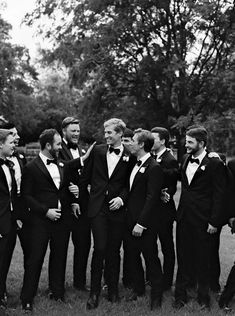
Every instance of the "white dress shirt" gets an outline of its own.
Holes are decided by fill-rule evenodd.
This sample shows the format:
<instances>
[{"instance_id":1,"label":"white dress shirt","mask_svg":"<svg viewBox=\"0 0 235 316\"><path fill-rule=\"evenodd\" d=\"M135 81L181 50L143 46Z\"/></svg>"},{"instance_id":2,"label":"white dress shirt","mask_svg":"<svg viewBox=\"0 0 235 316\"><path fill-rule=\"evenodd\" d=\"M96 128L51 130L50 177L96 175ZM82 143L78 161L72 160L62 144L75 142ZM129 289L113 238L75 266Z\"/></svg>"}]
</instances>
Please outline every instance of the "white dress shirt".
<instances>
[{"instance_id":1,"label":"white dress shirt","mask_svg":"<svg viewBox=\"0 0 235 316\"><path fill-rule=\"evenodd\" d=\"M70 148L69 149L72 155L73 159L79 158L80 156L79 150L78 147L76 149ZM63 140L67 146L68 143L67 140L63 138Z\"/></svg>"},{"instance_id":2,"label":"white dress shirt","mask_svg":"<svg viewBox=\"0 0 235 316\"><path fill-rule=\"evenodd\" d=\"M189 185L190 184L199 166L206 155L207 153L205 149L204 150L198 157L191 156L193 157L191 158L197 159L199 160L199 164L198 164L194 162L193 163L189 162L186 170L186 174L188 181Z\"/></svg>"},{"instance_id":3,"label":"white dress shirt","mask_svg":"<svg viewBox=\"0 0 235 316\"><path fill-rule=\"evenodd\" d=\"M11 194L12 186L12 179L10 171L8 166L4 164L1 166L4 172L6 178L9 191ZM12 212L13 209L12 202L10 202L10 206Z\"/></svg>"},{"instance_id":4,"label":"white dress shirt","mask_svg":"<svg viewBox=\"0 0 235 316\"><path fill-rule=\"evenodd\" d=\"M57 165L53 163L47 164L47 160L50 158L48 158L41 152L40 151L39 155L44 164L48 171L51 177L57 188L58 189L59 189L60 183L60 175L59 170Z\"/></svg>"},{"instance_id":5,"label":"white dress shirt","mask_svg":"<svg viewBox=\"0 0 235 316\"><path fill-rule=\"evenodd\" d=\"M109 177L110 178L114 170L122 155L124 149L123 145L118 146L120 147L115 147L115 149L120 149L120 153L118 155L115 153L114 152L110 153L108 149L106 156L107 158L108 173Z\"/></svg>"},{"instance_id":6,"label":"white dress shirt","mask_svg":"<svg viewBox=\"0 0 235 316\"><path fill-rule=\"evenodd\" d=\"M129 182L130 186L130 190L131 189L134 181L134 179L137 173L140 169L146 160L150 157L151 157L151 154L150 153L146 153L141 159L138 160L141 161L141 165L139 166L136 164L133 169L131 173Z\"/></svg>"}]
</instances>

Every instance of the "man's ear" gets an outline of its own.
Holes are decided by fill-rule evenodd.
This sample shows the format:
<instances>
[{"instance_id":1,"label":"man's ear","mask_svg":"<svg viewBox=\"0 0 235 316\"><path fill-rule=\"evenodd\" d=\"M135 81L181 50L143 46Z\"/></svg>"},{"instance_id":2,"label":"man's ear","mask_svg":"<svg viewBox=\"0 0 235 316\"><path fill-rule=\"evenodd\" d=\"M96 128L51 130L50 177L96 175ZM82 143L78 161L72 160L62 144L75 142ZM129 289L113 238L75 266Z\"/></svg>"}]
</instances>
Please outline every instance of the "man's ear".
<instances>
[{"instance_id":1,"label":"man's ear","mask_svg":"<svg viewBox=\"0 0 235 316\"><path fill-rule=\"evenodd\" d=\"M50 142L46 143L45 147L47 150L51 150L52 147L50 143L48 143Z\"/></svg>"}]
</instances>

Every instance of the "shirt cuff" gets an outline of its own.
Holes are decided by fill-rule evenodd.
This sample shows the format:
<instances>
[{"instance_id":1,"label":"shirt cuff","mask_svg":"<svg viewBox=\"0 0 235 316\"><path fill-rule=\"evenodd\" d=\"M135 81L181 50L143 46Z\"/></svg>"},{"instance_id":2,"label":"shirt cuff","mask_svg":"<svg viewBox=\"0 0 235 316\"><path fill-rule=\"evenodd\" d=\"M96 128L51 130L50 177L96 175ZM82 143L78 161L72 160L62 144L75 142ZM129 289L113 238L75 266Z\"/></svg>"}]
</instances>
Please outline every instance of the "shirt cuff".
<instances>
[{"instance_id":1,"label":"shirt cuff","mask_svg":"<svg viewBox=\"0 0 235 316\"><path fill-rule=\"evenodd\" d=\"M81 157L80 156L80 161L82 168L84 165L83 158Z\"/></svg>"},{"instance_id":2,"label":"shirt cuff","mask_svg":"<svg viewBox=\"0 0 235 316\"><path fill-rule=\"evenodd\" d=\"M145 230L147 229L147 228L137 223L137 226Z\"/></svg>"}]
</instances>

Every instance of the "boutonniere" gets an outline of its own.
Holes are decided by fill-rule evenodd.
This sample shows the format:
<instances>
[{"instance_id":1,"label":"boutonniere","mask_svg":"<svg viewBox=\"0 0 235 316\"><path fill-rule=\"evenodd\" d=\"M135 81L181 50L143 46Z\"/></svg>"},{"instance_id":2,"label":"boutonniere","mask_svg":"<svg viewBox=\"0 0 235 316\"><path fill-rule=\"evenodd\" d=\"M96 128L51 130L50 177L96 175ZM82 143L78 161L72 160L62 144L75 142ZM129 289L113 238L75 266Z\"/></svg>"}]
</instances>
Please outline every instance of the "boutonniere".
<instances>
[{"instance_id":1,"label":"boutonniere","mask_svg":"<svg viewBox=\"0 0 235 316\"><path fill-rule=\"evenodd\" d=\"M21 154L19 154L19 158L22 159L24 159L24 156Z\"/></svg>"},{"instance_id":2,"label":"boutonniere","mask_svg":"<svg viewBox=\"0 0 235 316\"><path fill-rule=\"evenodd\" d=\"M81 175L81 169L78 169L78 174Z\"/></svg>"},{"instance_id":3,"label":"boutonniere","mask_svg":"<svg viewBox=\"0 0 235 316\"><path fill-rule=\"evenodd\" d=\"M206 166L204 165L203 165L199 168L203 171L205 171Z\"/></svg>"},{"instance_id":4,"label":"boutonniere","mask_svg":"<svg viewBox=\"0 0 235 316\"><path fill-rule=\"evenodd\" d=\"M162 160L163 159L159 158L155 160L157 161L155 162L160 163Z\"/></svg>"},{"instance_id":5,"label":"boutonniere","mask_svg":"<svg viewBox=\"0 0 235 316\"><path fill-rule=\"evenodd\" d=\"M124 160L122 161L128 162L129 160L129 156L125 155L124 155L122 159Z\"/></svg>"},{"instance_id":6,"label":"boutonniere","mask_svg":"<svg viewBox=\"0 0 235 316\"><path fill-rule=\"evenodd\" d=\"M145 167L141 167L139 170L140 173L144 173L146 169Z\"/></svg>"},{"instance_id":7,"label":"boutonniere","mask_svg":"<svg viewBox=\"0 0 235 316\"><path fill-rule=\"evenodd\" d=\"M64 163L63 162L59 162L59 166L62 167L64 167Z\"/></svg>"}]
</instances>

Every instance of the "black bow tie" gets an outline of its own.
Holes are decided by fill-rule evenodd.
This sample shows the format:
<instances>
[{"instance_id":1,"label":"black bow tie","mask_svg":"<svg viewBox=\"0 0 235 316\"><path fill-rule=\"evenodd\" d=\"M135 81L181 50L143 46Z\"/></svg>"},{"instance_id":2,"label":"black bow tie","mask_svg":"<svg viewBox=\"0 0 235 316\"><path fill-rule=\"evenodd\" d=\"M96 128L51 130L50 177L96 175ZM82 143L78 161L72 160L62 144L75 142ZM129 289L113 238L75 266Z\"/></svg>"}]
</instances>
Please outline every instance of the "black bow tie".
<instances>
[{"instance_id":1,"label":"black bow tie","mask_svg":"<svg viewBox=\"0 0 235 316\"><path fill-rule=\"evenodd\" d=\"M52 163L57 164L57 163L56 159L47 159L47 160L46 164L49 165Z\"/></svg>"},{"instance_id":2,"label":"black bow tie","mask_svg":"<svg viewBox=\"0 0 235 316\"><path fill-rule=\"evenodd\" d=\"M11 169L14 167L14 163L11 161L7 159L3 160L5 159L0 158L0 164L1 166L5 164L7 166Z\"/></svg>"},{"instance_id":3,"label":"black bow tie","mask_svg":"<svg viewBox=\"0 0 235 316\"><path fill-rule=\"evenodd\" d=\"M78 144L70 142L68 142L67 147L70 149L74 149L75 151L78 147Z\"/></svg>"},{"instance_id":4,"label":"black bow tie","mask_svg":"<svg viewBox=\"0 0 235 316\"><path fill-rule=\"evenodd\" d=\"M189 160L189 162L198 164L199 166L200 162L198 158L194 158L192 156Z\"/></svg>"},{"instance_id":5,"label":"black bow tie","mask_svg":"<svg viewBox=\"0 0 235 316\"><path fill-rule=\"evenodd\" d=\"M118 148L109 147L109 152L112 153L113 152L117 155L121 154L120 153L120 149Z\"/></svg>"},{"instance_id":6,"label":"black bow tie","mask_svg":"<svg viewBox=\"0 0 235 316\"><path fill-rule=\"evenodd\" d=\"M142 162L141 160L138 160L136 163L137 166L141 166Z\"/></svg>"}]
</instances>

